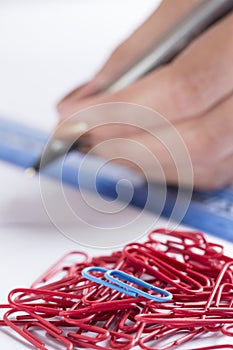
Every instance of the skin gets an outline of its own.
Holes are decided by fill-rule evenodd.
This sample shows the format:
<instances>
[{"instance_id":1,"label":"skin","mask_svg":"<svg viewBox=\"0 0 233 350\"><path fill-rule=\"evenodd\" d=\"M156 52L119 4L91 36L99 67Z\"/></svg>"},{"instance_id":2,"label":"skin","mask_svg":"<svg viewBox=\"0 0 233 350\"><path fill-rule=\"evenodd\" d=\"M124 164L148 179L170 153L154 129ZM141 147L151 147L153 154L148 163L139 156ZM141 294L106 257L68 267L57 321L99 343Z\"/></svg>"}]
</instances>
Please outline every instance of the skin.
<instances>
[{"instance_id":1,"label":"skin","mask_svg":"<svg viewBox=\"0 0 233 350\"><path fill-rule=\"evenodd\" d=\"M103 89L149 48L165 31L194 5L200 1L194 0L164 0L158 9L126 40L114 51L103 67L91 81L76 89L59 102L57 108L61 121L85 108L95 105L111 102L129 102L148 107L158 112L169 120L180 134L188 150L192 162L194 178L194 187L202 189L213 189L228 185L233 183L233 75L233 11L215 24L196 39L170 63L153 71L145 77L118 92L110 93L100 93ZM110 133L112 138L127 137L143 145L155 155L161 164L167 181L173 184L177 183L177 172L170 156L156 140L152 140L150 135L136 131L134 127L123 131L121 127L115 127ZM105 140L106 131L103 127L92 133L93 144ZM159 135L169 136L169 129L157 124L148 126ZM98 154L110 159L113 151L109 148ZM127 156L132 155L132 149L124 149ZM159 181L155 173L152 178ZM185 167L181 160L179 167ZM95 117L101 119L100 115ZM129 166L133 166L130 162Z\"/></svg>"}]
</instances>

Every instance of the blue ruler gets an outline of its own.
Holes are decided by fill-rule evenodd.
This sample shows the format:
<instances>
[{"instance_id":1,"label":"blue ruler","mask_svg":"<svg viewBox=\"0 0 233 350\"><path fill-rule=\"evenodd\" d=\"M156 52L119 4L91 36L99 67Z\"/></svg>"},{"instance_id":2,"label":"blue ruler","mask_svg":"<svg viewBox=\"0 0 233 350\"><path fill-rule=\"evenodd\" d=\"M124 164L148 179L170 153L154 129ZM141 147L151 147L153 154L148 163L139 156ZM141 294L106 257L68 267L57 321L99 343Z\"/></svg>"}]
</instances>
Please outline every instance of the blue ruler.
<instances>
[{"instance_id":1,"label":"blue ruler","mask_svg":"<svg viewBox=\"0 0 233 350\"><path fill-rule=\"evenodd\" d=\"M154 184L148 193L148 185L143 182L135 174L124 168L110 164L108 164L99 171L95 179L96 188L99 194L113 198L119 198L119 193L116 189L116 185L120 179L128 179L133 185L133 194L129 203L141 208L145 207L152 212L157 213L161 211L161 202L162 204L162 215L166 217L171 217L175 220L180 220L179 216L182 211L182 204L173 211L177 197L177 189L173 187L169 188L164 203L163 192L159 185ZM182 220L182 223L233 242L233 188L226 188L221 190L209 192L201 192L195 191L187 211ZM43 149L48 137L46 133L34 129L5 119L0 119L0 159L24 168L32 166L37 159ZM58 170L60 165L58 160L43 170L44 174L59 180L60 179L66 184L78 187L77 178L77 173L83 156L77 152L71 152L66 158L62 168L62 175ZM81 177L86 179L84 186L87 190L92 190L93 185L89 180L91 177L87 166L85 167L86 175ZM90 171L99 162L98 158L90 157ZM121 191L120 199L124 200L128 200L129 196L123 197L127 191ZM185 202L187 194L184 190L182 194Z\"/></svg>"}]
</instances>

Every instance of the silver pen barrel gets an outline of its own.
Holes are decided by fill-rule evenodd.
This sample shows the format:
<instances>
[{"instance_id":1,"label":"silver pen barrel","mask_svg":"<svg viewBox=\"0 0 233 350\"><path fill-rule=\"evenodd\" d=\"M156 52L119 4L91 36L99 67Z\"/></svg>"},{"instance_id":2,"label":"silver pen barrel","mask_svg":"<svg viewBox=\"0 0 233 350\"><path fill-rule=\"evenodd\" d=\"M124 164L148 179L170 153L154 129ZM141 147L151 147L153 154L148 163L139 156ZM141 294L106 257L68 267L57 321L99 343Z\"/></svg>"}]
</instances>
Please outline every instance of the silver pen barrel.
<instances>
[{"instance_id":1,"label":"silver pen barrel","mask_svg":"<svg viewBox=\"0 0 233 350\"><path fill-rule=\"evenodd\" d=\"M129 85L143 76L150 71L170 61L179 53L196 37L214 23L233 9L233 0L203 0L185 15L181 18L179 22L177 23L157 41L150 51L145 54L138 62L113 83L107 87L107 91L113 92L121 89Z\"/></svg>"}]
</instances>

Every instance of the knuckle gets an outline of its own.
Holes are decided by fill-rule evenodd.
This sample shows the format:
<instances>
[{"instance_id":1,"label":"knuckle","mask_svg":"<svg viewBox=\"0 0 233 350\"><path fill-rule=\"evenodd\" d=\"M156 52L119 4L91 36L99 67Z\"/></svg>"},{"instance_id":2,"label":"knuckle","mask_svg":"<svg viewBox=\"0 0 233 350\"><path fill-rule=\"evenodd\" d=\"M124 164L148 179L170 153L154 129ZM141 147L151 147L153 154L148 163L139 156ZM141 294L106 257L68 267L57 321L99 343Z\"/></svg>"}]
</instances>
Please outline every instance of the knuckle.
<instances>
[{"instance_id":1,"label":"knuckle","mask_svg":"<svg viewBox=\"0 0 233 350\"><path fill-rule=\"evenodd\" d=\"M190 122L190 127L186 135L186 143L189 153L194 165L200 166L205 165L207 166L216 162L220 155L221 149L219 141L218 130L212 128L206 123L202 120L195 120L195 124Z\"/></svg>"},{"instance_id":2,"label":"knuckle","mask_svg":"<svg viewBox=\"0 0 233 350\"><path fill-rule=\"evenodd\" d=\"M171 72L171 97L174 105L181 116L187 117L200 114L206 107L207 101L206 100L206 96L202 79L198 74L195 75L193 71L187 70L172 64L170 68Z\"/></svg>"}]
</instances>

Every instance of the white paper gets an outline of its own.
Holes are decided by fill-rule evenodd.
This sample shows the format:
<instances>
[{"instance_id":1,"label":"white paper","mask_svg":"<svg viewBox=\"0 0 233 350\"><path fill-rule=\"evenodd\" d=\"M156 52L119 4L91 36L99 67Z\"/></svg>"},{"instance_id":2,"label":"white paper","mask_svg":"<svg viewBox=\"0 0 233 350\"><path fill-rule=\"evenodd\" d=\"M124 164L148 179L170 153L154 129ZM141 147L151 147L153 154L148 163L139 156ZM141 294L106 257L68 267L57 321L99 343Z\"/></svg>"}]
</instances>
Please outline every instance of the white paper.
<instances>
[{"instance_id":1,"label":"white paper","mask_svg":"<svg viewBox=\"0 0 233 350\"><path fill-rule=\"evenodd\" d=\"M0 115L49 131L56 121L55 104L63 94L82 82L90 78L103 62L117 43L129 34L155 6L156 1L134 0L104 0L54 1L50 0L37 2L1 0L0 17L0 43L1 47L0 82ZM103 251L80 246L62 235L50 219L42 202L38 178L28 179L20 168L0 162L0 279L1 283L0 302L6 302L7 293L15 287L28 287L32 281L62 255L70 250L79 249L87 251L90 255L103 254ZM0 327L0 348L6 350L32 349L33 348L6 328ZM70 222L66 225L75 225L81 236L91 237L94 228L81 221ZM68 219L64 213L59 212L59 204L56 200L56 186L48 179L49 186L57 211L57 219L65 223ZM138 215L138 208L127 208L122 215L121 220ZM74 189L66 189L70 200L79 201L81 195ZM152 213L148 213L143 218L141 226L134 229L141 229L155 218ZM92 224L101 226L104 220L98 214L91 216ZM134 234L133 225L130 230L124 232L124 240L131 240ZM211 340L217 343L229 342L233 340L220 339L212 333ZM226 245L227 253L232 254L233 244L222 242ZM112 217L106 216L104 221L107 226L112 224ZM87 211L83 210L82 215L88 216ZM165 220L160 220L159 225L165 224ZM111 244L111 235L106 238ZM211 237L211 240L221 241ZM205 343L209 343L208 338Z\"/></svg>"}]
</instances>

